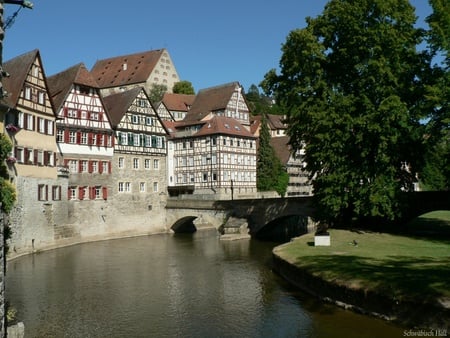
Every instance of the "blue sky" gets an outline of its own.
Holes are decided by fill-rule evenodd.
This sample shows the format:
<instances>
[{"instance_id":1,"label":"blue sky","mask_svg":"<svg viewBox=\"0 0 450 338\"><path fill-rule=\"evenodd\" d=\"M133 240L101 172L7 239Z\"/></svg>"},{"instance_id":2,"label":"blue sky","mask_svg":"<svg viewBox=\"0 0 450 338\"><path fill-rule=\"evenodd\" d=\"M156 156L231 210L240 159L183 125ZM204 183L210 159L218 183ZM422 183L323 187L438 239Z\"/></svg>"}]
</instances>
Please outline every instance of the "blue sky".
<instances>
[{"instance_id":1,"label":"blue sky","mask_svg":"<svg viewBox=\"0 0 450 338\"><path fill-rule=\"evenodd\" d=\"M201 89L238 80L247 91L251 84L259 84L270 69L277 68L281 55L281 46L291 30L304 27L306 16L314 17L321 13L327 0L281 0L277 1L231 0L218 2L201 0L181 1L162 1L134 0L129 1L61 0L30 0L34 5L33 10L22 8L12 26L6 30L3 51L3 61L39 48L47 77L82 62L91 70L96 60L150 50L164 48L169 51L180 78L191 82L196 92ZM421 21L431 12L427 0L411 0ZM6 4L4 16L5 20L18 10L19 6Z\"/></svg>"}]
</instances>

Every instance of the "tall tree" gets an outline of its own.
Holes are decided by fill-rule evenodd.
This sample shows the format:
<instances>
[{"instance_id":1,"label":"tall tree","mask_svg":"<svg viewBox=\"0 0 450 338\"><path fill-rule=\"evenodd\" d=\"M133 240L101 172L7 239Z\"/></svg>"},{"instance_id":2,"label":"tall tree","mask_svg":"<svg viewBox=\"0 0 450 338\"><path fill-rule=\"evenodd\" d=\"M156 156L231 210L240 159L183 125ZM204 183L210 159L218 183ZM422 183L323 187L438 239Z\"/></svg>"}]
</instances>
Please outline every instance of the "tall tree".
<instances>
[{"instance_id":1,"label":"tall tree","mask_svg":"<svg viewBox=\"0 0 450 338\"><path fill-rule=\"evenodd\" d=\"M284 196L286 192L289 178L281 162L276 155L274 150L270 142L271 138L267 121L266 114L262 115L259 139L259 143L257 165L257 189L260 191L276 191L279 195Z\"/></svg>"},{"instance_id":2,"label":"tall tree","mask_svg":"<svg viewBox=\"0 0 450 338\"><path fill-rule=\"evenodd\" d=\"M172 90L174 92L172 93L178 94L195 95L195 91L193 86L191 82L187 81L181 81L176 83L175 83Z\"/></svg>"},{"instance_id":3,"label":"tall tree","mask_svg":"<svg viewBox=\"0 0 450 338\"><path fill-rule=\"evenodd\" d=\"M427 150L424 169L420 174L421 181L426 189L441 190L450 188L450 87L450 2L445 0L430 0L430 2L433 12L426 20L429 25L428 38L429 49L432 57L439 61L434 64L431 78L432 82L427 88L427 97L429 104L430 118L427 127Z\"/></svg>"},{"instance_id":4,"label":"tall tree","mask_svg":"<svg viewBox=\"0 0 450 338\"><path fill-rule=\"evenodd\" d=\"M280 76L273 70L269 71L261 84L267 94L273 94L288 116L289 133L293 147L299 149L304 141L306 154L307 170L316 177L313 182L315 199L320 210L319 217L330 224L343 223L364 217L381 217L393 220L399 215L399 195L402 189L411 189L413 176L401 167L406 161L414 172L422 156L422 128L420 122L425 104L423 80L429 67L429 56L424 52L418 52L416 48L422 41L423 31L414 27L416 17L413 8L407 0L331 0L326 6L322 14L316 18L307 18L307 27L290 32L282 48L282 57L280 61Z\"/></svg>"}]
</instances>

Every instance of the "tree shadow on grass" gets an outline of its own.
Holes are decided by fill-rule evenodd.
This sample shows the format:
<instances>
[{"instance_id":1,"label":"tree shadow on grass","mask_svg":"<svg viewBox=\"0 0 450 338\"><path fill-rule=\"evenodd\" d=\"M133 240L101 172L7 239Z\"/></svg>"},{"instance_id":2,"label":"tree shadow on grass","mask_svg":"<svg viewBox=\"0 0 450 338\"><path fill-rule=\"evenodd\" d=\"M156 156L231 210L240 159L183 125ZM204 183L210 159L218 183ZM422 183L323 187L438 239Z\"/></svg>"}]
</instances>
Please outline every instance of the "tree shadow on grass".
<instances>
[{"instance_id":1,"label":"tree shadow on grass","mask_svg":"<svg viewBox=\"0 0 450 338\"><path fill-rule=\"evenodd\" d=\"M351 287L358 287L364 290L381 294L392 299L409 300L433 301L437 298L444 296L449 297L446 291L450 282L450 258L435 259L428 257L419 257L415 258L400 256L388 256L383 260L347 255L320 255L301 257L297 263L302 266L307 265L307 270L315 275L324 274L335 281Z\"/></svg>"}]
</instances>

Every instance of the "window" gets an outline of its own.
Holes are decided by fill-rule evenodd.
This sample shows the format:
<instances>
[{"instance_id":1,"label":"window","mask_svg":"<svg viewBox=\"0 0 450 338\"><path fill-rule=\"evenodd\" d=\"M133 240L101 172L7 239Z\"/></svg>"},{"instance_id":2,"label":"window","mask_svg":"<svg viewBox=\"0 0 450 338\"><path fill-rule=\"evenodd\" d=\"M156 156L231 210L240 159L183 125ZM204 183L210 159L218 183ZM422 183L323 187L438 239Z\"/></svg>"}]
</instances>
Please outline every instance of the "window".
<instances>
[{"instance_id":1,"label":"window","mask_svg":"<svg viewBox=\"0 0 450 338\"><path fill-rule=\"evenodd\" d=\"M88 161L86 160L82 160L80 161L81 165L81 169L80 167L81 170L80 171L84 173L87 172L88 172Z\"/></svg>"},{"instance_id":2,"label":"window","mask_svg":"<svg viewBox=\"0 0 450 338\"><path fill-rule=\"evenodd\" d=\"M69 200L76 200L77 198L77 191L76 187L70 187L69 186L68 191Z\"/></svg>"},{"instance_id":3,"label":"window","mask_svg":"<svg viewBox=\"0 0 450 338\"><path fill-rule=\"evenodd\" d=\"M97 134L93 133L92 135L92 139L91 144L93 145L97 145L97 136L98 138Z\"/></svg>"},{"instance_id":4,"label":"window","mask_svg":"<svg viewBox=\"0 0 450 338\"><path fill-rule=\"evenodd\" d=\"M138 124L139 122L139 116L137 115L132 115L132 123L134 124Z\"/></svg>"},{"instance_id":5,"label":"window","mask_svg":"<svg viewBox=\"0 0 450 338\"><path fill-rule=\"evenodd\" d=\"M202 176L203 176L203 180L205 183L208 179L208 173L204 172Z\"/></svg>"},{"instance_id":6,"label":"window","mask_svg":"<svg viewBox=\"0 0 450 338\"><path fill-rule=\"evenodd\" d=\"M95 191L94 189L95 195L95 199L99 199L103 196L101 196L102 190L100 186L95 186Z\"/></svg>"},{"instance_id":7,"label":"window","mask_svg":"<svg viewBox=\"0 0 450 338\"><path fill-rule=\"evenodd\" d=\"M22 148L16 148L15 151L15 156L18 163L24 163L24 149Z\"/></svg>"},{"instance_id":8,"label":"window","mask_svg":"<svg viewBox=\"0 0 450 338\"><path fill-rule=\"evenodd\" d=\"M76 142L76 132L74 131L70 131L69 134L69 143L75 144Z\"/></svg>"},{"instance_id":9,"label":"window","mask_svg":"<svg viewBox=\"0 0 450 338\"><path fill-rule=\"evenodd\" d=\"M25 87L25 99L27 100L31 100L32 95L32 91L31 87Z\"/></svg>"},{"instance_id":10,"label":"window","mask_svg":"<svg viewBox=\"0 0 450 338\"><path fill-rule=\"evenodd\" d=\"M217 174L215 171L212 175L212 179L213 181L217 181Z\"/></svg>"},{"instance_id":11,"label":"window","mask_svg":"<svg viewBox=\"0 0 450 338\"><path fill-rule=\"evenodd\" d=\"M158 192L158 182L153 182L153 190L154 192Z\"/></svg>"},{"instance_id":12,"label":"window","mask_svg":"<svg viewBox=\"0 0 450 338\"><path fill-rule=\"evenodd\" d=\"M133 158L133 169L139 169L139 159L137 158Z\"/></svg>"},{"instance_id":13,"label":"window","mask_svg":"<svg viewBox=\"0 0 450 338\"><path fill-rule=\"evenodd\" d=\"M34 130L34 116L29 114L26 114L26 129L29 130Z\"/></svg>"},{"instance_id":14,"label":"window","mask_svg":"<svg viewBox=\"0 0 450 338\"><path fill-rule=\"evenodd\" d=\"M153 118L148 116L147 118L146 116L146 125L150 125L149 126L153 125Z\"/></svg>"},{"instance_id":15,"label":"window","mask_svg":"<svg viewBox=\"0 0 450 338\"><path fill-rule=\"evenodd\" d=\"M39 126L39 133L43 133L44 135L45 131L46 125L46 120L42 118L38 118Z\"/></svg>"},{"instance_id":16,"label":"window","mask_svg":"<svg viewBox=\"0 0 450 338\"><path fill-rule=\"evenodd\" d=\"M158 159L154 159L153 162L153 169L158 170L159 168L159 161Z\"/></svg>"},{"instance_id":17,"label":"window","mask_svg":"<svg viewBox=\"0 0 450 338\"><path fill-rule=\"evenodd\" d=\"M50 135L54 135L54 121L50 120L47 120L47 134Z\"/></svg>"},{"instance_id":18,"label":"window","mask_svg":"<svg viewBox=\"0 0 450 338\"><path fill-rule=\"evenodd\" d=\"M125 162L123 157L119 157L118 162L118 167L119 169L123 169L125 166Z\"/></svg>"},{"instance_id":19,"label":"window","mask_svg":"<svg viewBox=\"0 0 450 338\"><path fill-rule=\"evenodd\" d=\"M145 182L140 182L139 185L139 191L141 192L145 192L146 190L146 186Z\"/></svg>"},{"instance_id":20,"label":"window","mask_svg":"<svg viewBox=\"0 0 450 338\"><path fill-rule=\"evenodd\" d=\"M56 201L61 200L61 186L52 186L52 200Z\"/></svg>"},{"instance_id":21,"label":"window","mask_svg":"<svg viewBox=\"0 0 450 338\"><path fill-rule=\"evenodd\" d=\"M131 192L131 183L129 182L119 182L118 185L119 183L118 190L120 192Z\"/></svg>"},{"instance_id":22,"label":"window","mask_svg":"<svg viewBox=\"0 0 450 338\"><path fill-rule=\"evenodd\" d=\"M84 132L81 135L81 144L85 145L88 144L88 133Z\"/></svg>"},{"instance_id":23,"label":"window","mask_svg":"<svg viewBox=\"0 0 450 338\"><path fill-rule=\"evenodd\" d=\"M106 161L102 161L102 173L109 173L109 163Z\"/></svg>"},{"instance_id":24,"label":"window","mask_svg":"<svg viewBox=\"0 0 450 338\"><path fill-rule=\"evenodd\" d=\"M38 187L38 200L41 201L47 201L48 199L48 186L43 184L39 184Z\"/></svg>"},{"instance_id":25,"label":"window","mask_svg":"<svg viewBox=\"0 0 450 338\"><path fill-rule=\"evenodd\" d=\"M62 143L64 140L64 130L60 129L57 130L56 140L58 143Z\"/></svg>"},{"instance_id":26,"label":"window","mask_svg":"<svg viewBox=\"0 0 450 338\"><path fill-rule=\"evenodd\" d=\"M71 173L77 173L78 171L78 167L77 162L79 161L75 160L69 160L69 169Z\"/></svg>"},{"instance_id":27,"label":"window","mask_svg":"<svg viewBox=\"0 0 450 338\"><path fill-rule=\"evenodd\" d=\"M98 161L92 161L92 171L93 173L97 173L98 171Z\"/></svg>"},{"instance_id":28,"label":"window","mask_svg":"<svg viewBox=\"0 0 450 338\"><path fill-rule=\"evenodd\" d=\"M144 168L146 169L150 169L150 163L151 163L150 159L145 159L144 162Z\"/></svg>"},{"instance_id":29,"label":"window","mask_svg":"<svg viewBox=\"0 0 450 338\"><path fill-rule=\"evenodd\" d=\"M122 145L127 145L128 143L127 137L127 133L121 132L123 133L119 133L119 143L120 145L124 144Z\"/></svg>"},{"instance_id":30,"label":"window","mask_svg":"<svg viewBox=\"0 0 450 338\"><path fill-rule=\"evenodd\" d=\"M45 92L41 91L39 91L38 94L38 103L43 105L44 103L45 105Z\"/></svg>"}]
</instances>

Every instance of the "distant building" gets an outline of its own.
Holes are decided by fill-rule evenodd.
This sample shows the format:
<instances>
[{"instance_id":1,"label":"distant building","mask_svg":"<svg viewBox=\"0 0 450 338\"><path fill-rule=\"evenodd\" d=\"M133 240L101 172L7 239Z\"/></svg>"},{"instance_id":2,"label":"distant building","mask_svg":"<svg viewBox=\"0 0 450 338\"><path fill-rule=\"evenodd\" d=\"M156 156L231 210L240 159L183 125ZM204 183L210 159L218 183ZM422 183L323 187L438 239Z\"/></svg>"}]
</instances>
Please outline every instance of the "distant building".
<instances>
[{"instance_id":1,"label":"distant building","mask_svg":"<svg viewBox=\"0 0 450 338\"><path fill-rule=\"evenodd\" d=\"M105 96L125 90L128 90L135 87L143 87L148 94L154 84L165 85L168 92L172 92L174 84L180 81L177 71L168 51L165 49L154 50L103 59L96 62L91 70L92 76L98 84L101 89L101 93Z\"/></svg>"},{"instance_id":2,"label":"distant building","mask_svg":"<svg viewBox=\"0 0 450 338\"><path fill-rule=\"evenodd\" d=\"M34 50L7 61L2 67L11 75L3 80L3 86L8 94L2 101L2 106L11 107L3 111L4 117L4 129L0 131L10 136L14 148L7 161L11 183L15 184L17 195L17 203L11 215L13 225L11 243L11 250L18 252L25 250L33 250L40 247L54 238L55 232L55 224L66 222L67 208L64 197L67 192L67 175L59 175L56 158L58 150L55 140L55 116L39 50Z\"/></svg>"},{"instance_id":3,"label":"distant building","mask_svg":"<svg viewBox=\"0 0 450 338\"><path fill-rule=\"evenodd\" d=\"M309 173L305 170L306 164L304 160L304 149L294 151L289 144L289 136L283 136L281 137L272 137L270 142L277 156L280 160L285 168L289 176L289 181L286 193L286 196L290 197L295 196L299 196L312 195L312 182L309 177Z\"/></svg>"},{"instance_id":4,"label":"distant building","mask_svg":"<svg viewBox=\"0 0 450 338\"><path fill-rule=\"evenodd\" d=\"M108 96L104 98L105 105L110 116L116 139L114 153L112 176L110 182L111 191L110 208L114 216L109 219L109 226L115 227L117 232L123 229L129 229L131 223L134 231L144 231L152 227L164 231L164 210L167 193L166 161L167 157L167 133L143 88L133 88L133 89Z\"/></svg>"},{"instance_id":5,"label":"distant building","mask_svg":"<svg viewBox=\"0 0 450 338\"><path fill-rule=\"evenodd\" d=\"M267 114L267 122L270 134L272 138L286 136L287 126L285 122L285 116L281 115ZM255 136L259 137L262 115L257 115L255 116L251 116L251 131Z\"/></svg>"},{"instance_id":6,"label":"distant building","mask_svg":"<svg viewBox=\"0 0 450 338\"><path fill-rule=\"evenodd\" d=\"M158 109L158 113L161 118L165 120L171 120L178 121L183 120L186 116L192 105L195 99L196 95L177 94L169 93L165 93L161 103L159 104Z\"/></svg>"}]
</instances>

